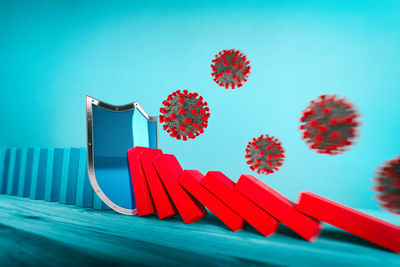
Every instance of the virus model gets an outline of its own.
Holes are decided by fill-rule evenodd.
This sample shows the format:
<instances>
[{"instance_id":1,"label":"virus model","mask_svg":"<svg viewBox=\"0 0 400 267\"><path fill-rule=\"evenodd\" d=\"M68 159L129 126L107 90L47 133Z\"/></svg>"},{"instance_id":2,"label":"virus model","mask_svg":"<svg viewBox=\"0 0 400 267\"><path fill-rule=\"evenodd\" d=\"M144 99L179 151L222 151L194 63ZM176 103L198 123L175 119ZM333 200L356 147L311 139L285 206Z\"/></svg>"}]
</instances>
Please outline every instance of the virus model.
<instances>
[{"instance_id":1,"label":"virus model","mask_svg":"<svg viewBox=\"0 0 400 267\"><path fill-rule=\"evenodd\" d=\"M245 56L238 50L231 49L229 50L224 50L215 55L215 59L212 60L213 64L211 66L213 79L216 83L222 87L235 89L235 87L241 87L247 80L250 73L250 63Z\"/></svg>"},{"instance_id":2,"label":"virus model","mask_svg":"<svg viewBox=\"0 0 400 267\"><path fill-rule=\"evenodd\" d=\"M266 135L262 135L257 138L253 138L248 144L246 148L246 153L245 158L248 159L247 164L250 165L250 169L260 174L269 174L274 172L278 170L278 167L280 167L284 158L284 151L280 143L277 139L272 136Z\"/></svg>"},{"instance_id":3,"label":"virus model","mask_svg":"<svg viewBox=\"0 0 400 267\"><path fill-rule=\"evenodd\" d=\"M385 209L392 213L400 214L400 156L398 156L392 160L385 163L379 170L376 178L374 178L376 185L372 188L379 194L375 198L380 201L381 201L380 206Z\"/></svg>"},{"instance_id":4,"label":"virus model","mask_svg":"<svg viewBox=\"0 0 400 267\"><path fill-rule=\"evenodd\" d=\"M303 132L303 137L310 146L311 149L315 149L319 153L334 155L344 152L346 147L353 144L352 139L356 138L356 128L359 124L357 121L358 115L352 105L353 104L347 103L345 99L340 99L333 95L322 95L316 100L311 101L308 107L303 112L301 119L302 124L300 128Z\"/></svg>"},{"instance_id":5,"label":"virus model","mask_svg":"<svg viewBox=\"0 0 400 267\"><path fill-rule=\"evenodd\" d=\"M204 128L207 128L208 119L210 116L209 109L207 106L207 102L203 102L203 97L198 95L198 93L191 93L186 90L182 91L178 90L168 96L168 98L161 103L165 106L159 109L162 114L159 117L160 123L164 122L163 129L170 133L170 136L179 140L183 139L185 142L188 138L192 139L204 132Z\"/></svg>"}]
</instances>

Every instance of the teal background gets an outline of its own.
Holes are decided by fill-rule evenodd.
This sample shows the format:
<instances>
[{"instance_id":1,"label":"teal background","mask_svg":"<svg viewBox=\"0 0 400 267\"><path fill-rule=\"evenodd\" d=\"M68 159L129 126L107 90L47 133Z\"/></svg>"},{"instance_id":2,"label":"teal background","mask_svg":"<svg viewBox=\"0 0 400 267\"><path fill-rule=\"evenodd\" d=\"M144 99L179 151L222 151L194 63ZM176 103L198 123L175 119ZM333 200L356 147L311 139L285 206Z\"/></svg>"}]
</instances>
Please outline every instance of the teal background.
<instances>
[{"instance_id":1,"label":"teal background","mask_svg":"<svg viewBox=\"0 0 400 267\"><path fill-rule=\"evenodd\" d=\"M236 181L241 173L251 173L244 160L244 149L250 139L263 133L274 135L282 141L287 157L279 172L269 176L255 175L295 201L299 191L308 190L357 208L378 208L373 198L371 178L377 165L399 154L400 108L400 1L258 1L148 1L144 3L133 1L10 1L0 1L0 118L1 122L0 147L30 147L85 146L85 94L113 104L121 104L138 101L149 114L157 115L162 101L175 89L185 89L199 92L209 104L211 115L209 125L204 134L189 142L178 141L171 138L160 128L160 147L167 153L175 153L185 169L220 170ZM356 105L362 115L361 139L346 153L336 156L321 155L309 150L301 138L298 128L300 114L309 101L324 93L344 95ZM231 48L240 49L247 54L252 66L252 72L246 85L236 90L226 90L217 86L212 80L210 64L212 58L219 50Z\"/></svg>"}]
</instances>

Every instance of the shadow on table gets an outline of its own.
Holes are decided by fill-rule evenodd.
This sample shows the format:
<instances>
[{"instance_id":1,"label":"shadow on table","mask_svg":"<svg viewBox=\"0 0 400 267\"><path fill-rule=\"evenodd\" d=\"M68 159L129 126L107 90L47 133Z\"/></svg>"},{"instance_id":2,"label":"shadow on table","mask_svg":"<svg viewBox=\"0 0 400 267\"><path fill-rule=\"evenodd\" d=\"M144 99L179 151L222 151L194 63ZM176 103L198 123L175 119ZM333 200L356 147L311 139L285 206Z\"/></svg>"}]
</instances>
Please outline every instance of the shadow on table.
<instances>
[{"instance_id":1,"label":"shadow on table","mask_svg":"<svg viewBox=\"0 0 400 267\"><path fill-rule=\"evenodd\" d=\"M354 235L339 229L331 228L333 229L324 229L321 234L319 238L329 239L338 241L343 242L351 243L356 245L365 246L370 248L377 249L384 251L390 251L386 249L373 243Z\"/></svg>"},{"instance_id":2,"label":"shadow on table","mask_svg":"<svg viewBox=\"0 0 400 267\"><path fill-rule=\"evenodd\" d=\"M391 252L391 251L359 237L344 231L336 228L324 228L316 242L318 242L318 239L327 239L356 245L363 246L383 251L387 251ZM301 241L308 242L299 235L292 230L286 226L282 224L280 224L277 235L282 235ZM247 224L245 228L246 230L260 235L258 231L249 225Z\"/></svg>"},{"instance_id":3,"label":"shadow on table","mask_svg":"<svg viewBox=\"0 0 400 267\"><path fill-rule=\"evenodd\" d=\"M327 227L322 230L321 234L317 240L322 239L330 240L352 244L371 248L376 249L383 251L390 251L386 249L352 234L336 228L329 228ZM201 225L210 224L219 227L223 228L230 231L230 229L212 213L209 214L195 224ZM275 235L282 235L299 241L309 243L295 232L286 226L281 223L278 230ZM259 236L262 236L259 231L247 223L242 231L247 231ZM174 221L182 223L182 218L179 215L170 217L163 220L170 221ZM156 219L157 215L145 216L148 218Z\"/></svg>"}]
</instances>

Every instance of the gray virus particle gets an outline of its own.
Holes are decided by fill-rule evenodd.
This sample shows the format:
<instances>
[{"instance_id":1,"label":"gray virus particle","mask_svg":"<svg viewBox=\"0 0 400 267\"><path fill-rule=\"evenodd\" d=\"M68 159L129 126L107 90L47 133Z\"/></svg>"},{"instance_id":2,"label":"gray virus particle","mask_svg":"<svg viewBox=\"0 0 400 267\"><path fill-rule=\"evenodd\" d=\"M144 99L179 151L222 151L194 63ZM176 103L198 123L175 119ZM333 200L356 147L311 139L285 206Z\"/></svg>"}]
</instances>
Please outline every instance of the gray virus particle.
<instances>
[{"instance_id":1,"label":"gray virus particle","mask_svg":"<svg viewBox=\"0 0 400 267\"><path fill-rule=\"evenodd\" d=\"M310 146L311 149L315 149L319 153L334 155L344 152L348 146L353 144L352 139L357 138L356 131L359 124L356 120L359 116L351 104L344 99L340 99L333 95L322 95L316 100L311 101L308 107L303 112L301 119L302 124L300 128L303 132L303 137Z\"/></svg>"},{"instance_id":2,"label":"gray virus particle","mask_svg":"<svg viewBox=\"0 0 400 267\"><path fill-rule=\"evenodd\" d=\"M207 102L203 102L203 97L198 95L198 93L191 93L186 90L181 91L177 90L168 96L163 102L164 107L160 108L161 115L159 117L160 123L164 123L163 128L165 130L173 137L179 140L188 140L188 138L193 139L205 131L204 130L208 125L208 119L210 116L209 110Z\"/></svg>"},{"instance_id":3,"label":"gray virus particle","mask_svg":"<svg viewBox=\"0 0 400 267\"><path fill-rule=\"evenodd\" d=\"M386 162L384 166L380 167L378 174L376 178L374 178L375 184L373 188L374 191L378 192L378 195L374 198L381 202L379 205L384 209L392 213L400 215L400 156L398 156L394 159Z\"/></svg>"},{"instance_id":4,"label":"gray virus particle","mask_svg":"<svg viewBox=\"0 0 400 267\"><path fill-rule=\"evenodd\" d=\"M222 87L235 89L237 87L241 87L247 80L250 73L250 61L248 61L246 56L238 50L231 49L229 50L224 50L218 53L212 61L213 64L211 66L213 79L216 83Z\"/></svg>"},{"instance_id":5,"label":"gray virus particle","mask_svg":"<svg viewBox=\"0 0 400 267\"><path fill-rule=\"evenodd\" d=\"M245 158L248 159L247 164L250 165L250 169L260 174L270 174L277 170L281 166L284 159L284 151L281 144L277 139L272 136L266 135L262 135L257 138L253 138L248 144L246 148L246 153Z\"/></svg>"}]
</instances>

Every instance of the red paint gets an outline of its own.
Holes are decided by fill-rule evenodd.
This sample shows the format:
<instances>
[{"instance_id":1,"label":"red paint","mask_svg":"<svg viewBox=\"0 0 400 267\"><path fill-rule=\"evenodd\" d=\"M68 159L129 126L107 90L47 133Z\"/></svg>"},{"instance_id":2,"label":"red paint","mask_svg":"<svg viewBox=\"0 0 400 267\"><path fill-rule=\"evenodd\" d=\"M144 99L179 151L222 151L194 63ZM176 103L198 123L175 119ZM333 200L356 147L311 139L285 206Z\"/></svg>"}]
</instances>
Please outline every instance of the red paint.
<instances>
[{"instance_id":1,"label":"red paint","mask_svg":"<svg viewBox=\"0 0 400 267\"><path fill-rule=\"evenodd\" d=\"M168 154L160 154L153 160L153 164L167 191L185 223L192 223L197 221L203 218L207 214L206 210L202 204L188 194L181 186L178 182L179 176L182 174L183 170L179 163L174 155Z\"/></svg>"},{"instance_id":2,"label":"red paint","mask_svg":"<svg viewBox=\"0 0 400 267\"><path fill-rule=\"evenodd\" d=\"M237 213L241 217L265 236L269 236L273 234L278 230L279 222L248 199L235 190L235 183L221 172L215 171L209 171L206 175L201 183L204 187Z\"/></svg>"},{"instance_id":3,"label":"red paint","mask_svg":"<svg viewBox=\"0 0 400 267\"><path fill-rule=\"evenodd\" d=\"M305 239L312 242L318 237L322 229L322 225L315 220L297 211L294 204L289 200L278 192L254 177L250 175L241 175L241 176L236 184L235 189L252 201L275 218L297 233Z\"/></svg>"},{"instance_id":4,"label":"red paint","mask_svg":"<svg viewBox=\"0 0 400 267\"><path fill-rule=\"evenodd\" d=\"M310 192L304 192L300 194L300 198L296 208L299 211L314 218L327 223L367 240L395 252L400 253L400 227L389 223L374 217L351 208L320 196Z\"/></svg>"},{"instance_id":5,"label":"red paint","mask_svg":"<svg viewBox=\"0 0 400 267\"><path fill-rule=\"evenodd\" d=\"M163 219L177 214L177 211L175 207L165 189L157 173L152 164L153 160L158 156L162 154L162 151L159 149L147 149L140 153L139 157L144 171L151 194L153 200L155 205L156 210L160 219Z\"/></svg>"},{"instance_id":6,"label":"red paint","mask_svg":"<svg viewBox=\"0 0 400 267\"><path fill-rule=\"evenodd\" d=\"M154 205L146 179L139 157L139 154L149 148L141 147L135 147L127 150L128 162L129 164L132 183L135 199L137 212L138 216L142 216L154 213L155 209Z\"/></svg>"},{"instance_id":7,"label":"red paint","mask_svg":"<svg viewBox=\"0 0 400 267\"><path fill-rule=\"evenodd\" d=\"M201 185L201 181L204 179L204 175L202 175L199 171L195 170L185 170L180 177L179 180L180 185L190 193L194 197L198 200L204 205L217 217L227 226L233 231L237 231L242 229L244 225L244 220L236 213L230 208L208 191Z\"/></svg>"}]
</instances>

